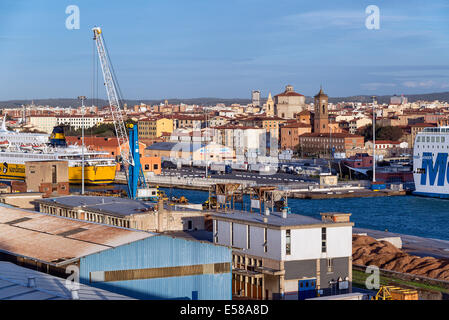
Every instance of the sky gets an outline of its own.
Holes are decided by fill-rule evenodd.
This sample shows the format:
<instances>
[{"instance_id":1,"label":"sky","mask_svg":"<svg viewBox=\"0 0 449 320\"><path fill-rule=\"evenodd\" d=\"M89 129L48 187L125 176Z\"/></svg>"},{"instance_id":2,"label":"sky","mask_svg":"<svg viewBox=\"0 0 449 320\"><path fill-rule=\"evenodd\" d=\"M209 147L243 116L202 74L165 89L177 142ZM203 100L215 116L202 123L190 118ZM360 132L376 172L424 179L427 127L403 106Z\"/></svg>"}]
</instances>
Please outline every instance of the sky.
<instances>
[{"instance_id":1,"label":"sky","mask_svg":"<svg viewBox=\"0 0 449 320\"><path fill-rule=\"evenodd\" d=\"M283 92L286 85L292 84L297 92L310 96L318 93L321 84L329 96L414 94L449 91L449 2L445 0L420 1L414 0L316 0L312 1L294 0L130 0L125 1L87 0L0 0L0 101L18 99L74 98L81 96L106 98L103 81L99 81L98 94L92 91L95 58L91 28L101 26L124 99L162 99L211 97L226 98L250 98L252 90L260 90L263 97ZM365 11L370 4L379 7L379 29L368 29L365 24L370 14ZM66 19L72 20L66 10L72 4L79 8L80 28L71 30L66 28Z\"/></svg>"}]
</instances>

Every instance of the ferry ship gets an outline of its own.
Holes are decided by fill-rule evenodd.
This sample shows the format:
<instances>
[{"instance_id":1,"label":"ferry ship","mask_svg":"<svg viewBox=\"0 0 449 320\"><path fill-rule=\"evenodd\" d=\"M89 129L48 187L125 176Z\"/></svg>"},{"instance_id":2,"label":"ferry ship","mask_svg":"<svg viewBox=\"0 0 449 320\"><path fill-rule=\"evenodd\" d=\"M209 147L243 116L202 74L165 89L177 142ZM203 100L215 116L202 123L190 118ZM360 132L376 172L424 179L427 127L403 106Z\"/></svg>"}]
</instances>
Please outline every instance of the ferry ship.
<instances>
[{"instance_id":1,"label":"ferry ship","mask_svg":"<svg viewBox=\"0 0 449 320\"><path fill-rule=\"evenodd\" d=\"M83 147L84 149L84 180L85 184L110 184L114 182L116 171L116 164L115 159L109 158L108 153L102 152L93 152L82 146L67 146L63 129L62 127L55 127L52 134L53 135L43 134L20 133L7 131L4 120L0 132L0 180L25 180L25 162L32 161L67 161L69 168L69 182L72 184L82 184L82 167Z\"/></svg>"},{"instance_id":2,"label":"ferry ship","mask_svg":"<svg viewBox=\"0 0 449 320\"><path fill-rule=\"evenodd\" d=\"M414 169L415 195L420 196L439 198L449 198L449 168L448 164L449 146L449 127L438 127L436 128L426 128L416 136L414 147L414 161L413 159Z\"/></svg>"}]
</instances>

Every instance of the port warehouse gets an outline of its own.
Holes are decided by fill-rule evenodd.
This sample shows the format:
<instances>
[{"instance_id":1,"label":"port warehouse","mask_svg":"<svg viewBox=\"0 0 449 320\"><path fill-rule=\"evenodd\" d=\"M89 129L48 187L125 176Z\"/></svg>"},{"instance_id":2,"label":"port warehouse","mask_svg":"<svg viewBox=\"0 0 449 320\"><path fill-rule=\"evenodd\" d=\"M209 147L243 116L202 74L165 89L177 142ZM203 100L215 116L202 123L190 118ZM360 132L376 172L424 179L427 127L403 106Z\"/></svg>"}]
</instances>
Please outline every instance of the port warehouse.
<instances>
[{"instance_id":1,"label":"port warehouse","mask_svg":"<svg viewBox=\"0 0 449 320\"><path fill-rule=\"evenodd\" d=\"M97 288L138 299L201 299L230 300L232 296L232 272L231 268L232 256L231 248L201 241L103 225L98 223L81 221L2 206L0 218L0 260L12 262L18 265L67 279L66 267L76 265L80 271L80 283Z\"/></svg>"},{"instance_id":2,"label":"port warehouse","mask_svg":"<svg viewBox=\"0 0 449 320\"><path fill-rule=\"evenodd\" d=\"M345 294L351 292L352 272L352 228L354 224L349 221L350 214L338 213L322 213L322 220L295 214L272 213L268 215L254 214L246 212L235 211L227 214L219 213L213 214L214 243L233 246L233 294L258 299L279 299L294 300L314 297L316 292L326 295Z\"/></svg>"},{"instance_id":3,"label":"port warehouse","mask_svg":"<svg viewBox=\"0 0 449 320\"><path fill-rule=\"evenodd\" d=\"M80 284L71 291L66 285L66 279L56 277L51 275L26 268L21 267L9 262L0 261L0 300L115 300L133 300L132 298L85 285Z\"/></svg>"},{"instance_id":4,"label":"port warehouse","mask_svg":"<svg viewBox=\"0 0 449 320\"><path fill-rule=\"evenodd\" d=\"M202 211L190 209L188 206L170 206L161 201L157 204L125 198L96 196L68 196L48 199L36 199L33 203L38 207L40 212L48 214L116 226L154 232L205 230L205 215Z\"/></svg>"}]
</instances>

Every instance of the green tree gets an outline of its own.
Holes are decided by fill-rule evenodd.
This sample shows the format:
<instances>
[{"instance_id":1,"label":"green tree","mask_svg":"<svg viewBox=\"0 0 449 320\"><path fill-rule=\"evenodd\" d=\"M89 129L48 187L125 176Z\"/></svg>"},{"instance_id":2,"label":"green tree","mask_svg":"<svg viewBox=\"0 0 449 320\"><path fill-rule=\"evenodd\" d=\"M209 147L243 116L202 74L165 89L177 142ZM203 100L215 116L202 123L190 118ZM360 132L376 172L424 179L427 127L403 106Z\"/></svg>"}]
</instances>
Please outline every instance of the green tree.
<instances>
[{"instance_id":1,"label":"green tree","mask_svg":"<svg viewBox=\"0 0 449 320\"><path fill-rule=\"evenodd\" d=\"M379 140L386 140L397 141L401 139L403 135L403 132L401 128L392 126L377 126L376 124L376 139ZM364 135L365 141L372 141L373 139L373 129L372 124L361 129L360 134Z\"/></svg>"}]
</instances>

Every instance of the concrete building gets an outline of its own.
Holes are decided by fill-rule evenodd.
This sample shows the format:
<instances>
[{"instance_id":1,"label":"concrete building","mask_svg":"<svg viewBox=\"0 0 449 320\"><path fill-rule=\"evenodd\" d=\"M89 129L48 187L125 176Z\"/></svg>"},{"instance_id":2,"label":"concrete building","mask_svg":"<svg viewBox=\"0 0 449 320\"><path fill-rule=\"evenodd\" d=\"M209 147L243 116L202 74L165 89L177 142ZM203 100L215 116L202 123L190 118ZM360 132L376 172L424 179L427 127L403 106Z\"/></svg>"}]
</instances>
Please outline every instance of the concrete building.
<instances>
[{"instance_id":1,"label":"concrete building","mask_svg":"<svg viewBox=\"0 0 449 320\"><path fill-rule=\"evenodd\" d=\"M66 125L71 127L77 130L82 128L87 129L92 128L101 124L104 122L104 117L96 115L85 115L84 117L80 116L58 117L57 118L57 124L60 125Z\"/></svg>"},{"instance_id":2,"label":"concrete building","mask_svg":"<svg viewBox=\"0 0 449 320\"><path fill-rule=\"evenodd\" d=\"M217 213L212 215L214 243L233 247L233 294L258 299L298 299L299 288L305 283L310 284L310 290L318 292L322 295L341 293L346 293L350 290L352 279L352 228L354 224L349 221L349 214L322 214L322 220L295 214L288 214L272 213L267 216L245 212L232 212L227 214Z\"/></svg>"},{"instance_id":3,"label":"concrete building","mask_svg":"<svg viewBox=\"0 0 449 320\"><path fill-rule=\"evenodd\" d=\"M312 126L307 124L299 123L294 123L290 124L284 125L280 127L280 135L281 139L280 140L281 150L287 150L285 149L294 150L298 146L299 142L299 136L303 134L312 132Z\"/></svg>"},{"instance_id":4,"label":"concrete building","mask_svg":"<svg viewBox=\"0 0 449 320\"><path fill-rule=\"evenodd\" d=\"M159 157L163 159L181 160L185 162L198 161L207 161L220 162L228 160L233 160L235 156L234 150L226 146L214 143L206 145L199 143L186 143L164 142L156 143L146 148L144 154L145 157Z\"/></svg>"},{"instance_id":5,"label":"concrete building","mask_svg":"<svg viewBox=\"0 0 449 320\"><path fill-rule=\"evenodd\" d=\"M27 188L27 192L37 192L42 193L44 197L63 195L70 195L70 190L68 168L68 162L64 161L33 161L25 163L25 180Z\"/></svg>"},{"instance_id":6,"label":"concrete building","mask_svg":"<svg viewBox=\"0 0 449 320\"><path fill-rule=\"evenodd\" d=\"M278 141L280 132L280 126L288 121L279 117L271 116L273 117L263 116L252 116L238 119L238 123L250 127L252 126L266 129L267 135L267 142L271 139Z\"/></svg>"},{"instance_id":7,"label":"concrete building","mask_svg":"<svg viewBox=\"0 0 449 320\"><path fill-rule=\"evenodd\" d=\"M309 134L304 134L299 137L300 150L303 155L310 156L320 156L322 155L327 156L331 154L333 150L337 153L359 153L364 150L365 146L364 137L360 136L343 133L324 134L316 133Z\"/></svg>"},{"instance_id":8,"label":"concrete building","mask_svg":"<svg viewBox=\"0 0 449 320\"><path fill-rule=\"evenodd\" d=\"M2 207L0 218L0 260L11 262L17 265L60 277L67 277L66 271L69 267L77 270L81 284L137 299L156 300L166 299L219 300L230 300L232 292L231 283L232 279L231 266L232 251L229 247L216 245L212 243L121 228L10 208Z\"/></svg>"},{"instance_id":9,"label":"concrete building","mask_svg":"<svg viewBox=\"0 0 449 320\"><path fill-rule=\"evenodd\" d=\"M305 103L305 96L301 94L295 92L293 86L288 85L283 93L279 94L274 97L275 108L275 115L282 118L287 119L294 119L298 113L302 112L306 108Z\"/></svg>"},{"instance_id":10,"label":"concrete building","mask_svg":"<svg viewBox=\"0 0 449 320\"><path fill-rule=\"evenodd\" d=\"M216 143L235 151L235 156L255 157L258 155L266 155L267 138L266 129L253 126L232 126L228 125L226 126L213 128L214 131L213 138Z\"/></svg>"},{"instance_id":11,"label":"concrete building","mask_svg":"<svg viewBox=\"0 0 449 320\"><path fill-rule=\"evenodd\" d=\"M39 206L39 212L53 215L86 221L139 230L154 232L180 231L205 230L205 218L203 212L194 210L180 209L160 204L157 206L153 203L147 203L142 201L127 199L127 198L80 196L72 196L50 199L39 199L34 202Z\"/></svg>"},{"instance_id":12,"label":"concrete building","mask_svg":"<svg viewBox=\"0 0 449 320\"><path fill-rule=\"evenodd\" d=\"M256 91L252 91L252 106L257 106L257 107L261 106L261 94L259 90L254 90Z\"/></svg>"},{"instance_id":13,"label":"concrete building","mask_svg":"<svg viewBox=\"0 0 449 320\"><path fill-rule=\"evenodd\" d=\"M156 139L161 137L164 132L168 133L172 133L174 129L173 120L174 119L162 117L151 117L153 118L148 118L138 121L138 138L143 142L148 141L152 141Z\"/></svg>"},{"instance_id":14,"label":"concrete building","mask_svg":"<svg viewBox=\"0 0 449 320\"><path fill-rule=\"evenodd\" d=\"M29 124L34 128L45 133L50 134L52 133L54 127L58 124L57 117L52 115L39 115L35 116L30 116L29 119Z\"/></svg>"}]
</instances>

